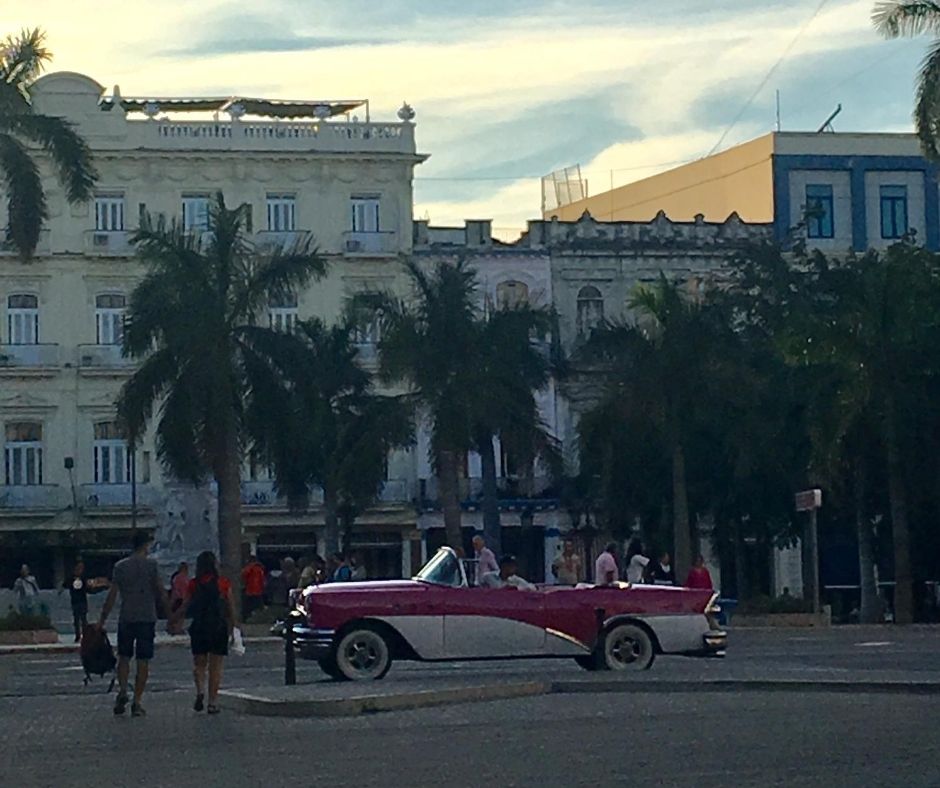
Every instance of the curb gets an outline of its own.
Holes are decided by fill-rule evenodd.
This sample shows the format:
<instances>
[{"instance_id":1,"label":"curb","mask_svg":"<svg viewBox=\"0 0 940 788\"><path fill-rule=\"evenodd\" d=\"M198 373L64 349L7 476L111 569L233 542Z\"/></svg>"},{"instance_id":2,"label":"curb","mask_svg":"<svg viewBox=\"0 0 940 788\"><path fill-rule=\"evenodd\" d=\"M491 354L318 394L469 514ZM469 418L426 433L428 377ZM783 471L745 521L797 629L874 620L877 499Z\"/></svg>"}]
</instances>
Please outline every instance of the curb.
<instances>
[{"instance_id":1,"label":"curb","mask_svg":"<svg viewBox=\"0 0 940 788\"><path fill-rule=\"evenodd\" d=\"M500 685L485 685L437 690L429 690L383 695L369 695L338 699L288 700L274 700L244 693L223 690L219 693L226 698L226 705L234 711L254 716L323 718L357 716L370 713L397 711L437 706L497 700L504 700L545 695L552 693L552 685L548 682L527 682L518 684Z\"/></svg>"},{"instance_id":2,"label":"curb","mask_svg":"<svg viewBox=\"0 0 940 788\"><path fill-rule=\"evenodd\" d=\"M727 679L698 681L680 680L624 680L528 682L504 685L489 685L331 699L277 700L235 691L221 691L228 707L237 712L252 716L302 718L325 718L358 716L371 713L396 711L497 700L507 700L556 694L651 693L799 692L826 693L940 695L940 682L863 681L760 680Z\"/></svg>"}]
</instances>

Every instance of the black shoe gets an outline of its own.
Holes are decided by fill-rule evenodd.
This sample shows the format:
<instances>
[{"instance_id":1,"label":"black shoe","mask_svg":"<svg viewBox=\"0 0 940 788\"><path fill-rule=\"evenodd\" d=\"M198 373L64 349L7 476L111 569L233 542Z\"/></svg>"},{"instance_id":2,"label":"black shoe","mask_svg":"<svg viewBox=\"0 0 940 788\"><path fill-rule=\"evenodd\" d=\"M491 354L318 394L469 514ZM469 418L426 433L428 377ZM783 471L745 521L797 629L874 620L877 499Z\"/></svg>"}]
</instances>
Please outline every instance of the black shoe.
<instances>
[{"instance_id":1,"label":"black shoe","mask_svg":"<svg viewBox=\"0 0 940 788\"><path fill-rule=\"evenodd\" d=\"M215 715L219 714L221 710L219 706L215 704L209 704L206 712L210 715Z\"/></svg>"},{"instance_id":2,"label":"black shoe","mask_svg":"<svg viewBox=\"0 0 940 788\"><path fill-rule=\"evenodd\" d=\"M119 693L116 699L113 711L116 716L124 715L128 700L128 696L124 693Z\"/></svg>"},{"instance_id":3,"label":"black shoe","mask_svg":"<svg viewBox=\"0 0 940 788\"><path fill-rule=\"evenodd\" d=\"M133 703L131 707L131 717L142 717L146 716L146 712L140 703Z\"/></svg>"},{"instance_id":4,"label":"black shoe","mask_svg":"<svg viewBox=\"0 0 940 788\"><path fill-rule=\"evenodd\" d=\"M194 711L199 712L203 711L204 707L204 694L197 694L193 707Z\"/></svg>"}]
</instances>

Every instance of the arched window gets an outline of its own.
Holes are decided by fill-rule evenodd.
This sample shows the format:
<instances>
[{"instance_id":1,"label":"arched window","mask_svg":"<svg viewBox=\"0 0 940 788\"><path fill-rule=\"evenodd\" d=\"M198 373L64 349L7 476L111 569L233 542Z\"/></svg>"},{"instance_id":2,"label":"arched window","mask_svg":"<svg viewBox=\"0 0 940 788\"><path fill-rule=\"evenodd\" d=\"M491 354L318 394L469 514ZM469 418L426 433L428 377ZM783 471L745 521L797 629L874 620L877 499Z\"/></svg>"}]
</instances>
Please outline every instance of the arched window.
<instances>
[{"instance_id":1,"label":"arched window","mask_svg":"<svg viewBox=\"0 0 940 788\"><path fill-rule=\"evenodd\" d=\"M7 302L8 334L8 340L10 344L39 344L39 304L37 295L25 294L15 294L9 296Z\"/></svg>"},{"instance_id":2,"label":"arched window","mask_svg":"<svg viewBox=\"0 0 940 788\"><path fill-rule=\"evenodd\" d=\"M101 294L96 297L96 345L120 345L122 341L126 303L126 297L122 294Z\"/></svg>"},{"instance_id":3,"label":"arched window","mask_svg":"<svg viewBox=\"0 0 940 788\"><path fill-rule=\"evenodd\" d=\"M42 451L42 425L34 422L15 422L6 424L5 431L5 482L7 486L22 485L41 485L43 468Z\"/></svg>"},{"instance_id":4,"label":"arched window","mask_svg":"<svg viewBox=\"0 0 940 788\"><path fill-rule=\"evenodd\" d=\"M125 484L130 482L130 455L125 437L119 425L115 422L99 422L94 425L94 444L93 451L94 473L94 480L96 484Z\"/></svg>"},{"instance_id":5,"label":"arched window","mask_svg":"<svg viewBox=\"0 0 940 788\"><path fill-rule=\"evenodd\" d=\"M592 330L604 322L604 302L601 292L595 286L585 286L577 294L577 322L576 329L579 337L588 337Z\"/></svg>"},{"instance_id":6,"label":"arched window","mask_svg":"<svg viewBox=\"0 0 940 788\"><path fill-rule=\"evenodd\" d=\"M287 293L279 297L271 298L269 302L269 325L272 329L289 333L293 332L299 318L297 294Z\"/></svg>"},{"instance_id":7,"label":"arched window","mask_svg":"<svg viewBox=\"0 0 940 788\"><path fill-rule=\"evenodd\" d=\"M496 295L497 305L499 309L515 308L528 304L529 296L528 286L524 283L512 280L499 283L496 288Z\"/></svg>"}]
</instances>

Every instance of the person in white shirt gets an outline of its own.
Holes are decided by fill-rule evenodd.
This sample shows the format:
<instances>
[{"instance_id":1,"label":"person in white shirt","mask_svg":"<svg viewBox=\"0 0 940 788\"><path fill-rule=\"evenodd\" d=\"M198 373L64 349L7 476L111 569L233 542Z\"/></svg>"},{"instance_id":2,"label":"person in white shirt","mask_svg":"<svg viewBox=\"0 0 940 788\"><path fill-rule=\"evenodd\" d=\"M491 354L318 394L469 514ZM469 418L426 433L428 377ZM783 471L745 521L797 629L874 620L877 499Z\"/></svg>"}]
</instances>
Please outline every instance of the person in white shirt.
<instances>
[{"instance_id":1,"label":"person in white shirt","mask_svg":"<svg viewBox=\"0 0 940 788\"><path fill-rule=\"evenodd\" d=\"M482 584L482 579L485 574L494 572L498 573L500 568L495 555L492 550L487 547L485 541L481 535L475 535L472 541L476 560L475 583L478 586Z\"/></svg>"},{"instance_id":2,"label":"person in white shirt","mask_svg":"<svg viewBox=\"0 0 940 788\"><path fill-rule=\"evenodd\" d=\"M634 538L629 544L626 559L626 571L627 581L633 584L642 583L648 566L651 560L644 555L643 546L639 539Z\"/></svg>"},{"instance_id":3,"label":"person in white shirt","mask_svg":"<svg viewBox=\"0 0 940 788\"><path fill-rule=\"evenodd\" d=\"M500 588L513 587L521 590L536 591L537 587L517 575L517 562L515 557L511 555L504 555L499 561L499 571L483 573L480 584L482 587L499 589Z\"/></svg>"},{"instance_id":4,"label":"person in white shirt","mask_svg":"<svg viewBox=\"0 0 940 788\"><path fill-rule=\"evenodd\" d=\"M619 580L619 571L614 554L616 550L616 543L612 542L606 545L605 549L598 557L595 563L595 585L611 585Z\"/></svg>"}]
</instances>

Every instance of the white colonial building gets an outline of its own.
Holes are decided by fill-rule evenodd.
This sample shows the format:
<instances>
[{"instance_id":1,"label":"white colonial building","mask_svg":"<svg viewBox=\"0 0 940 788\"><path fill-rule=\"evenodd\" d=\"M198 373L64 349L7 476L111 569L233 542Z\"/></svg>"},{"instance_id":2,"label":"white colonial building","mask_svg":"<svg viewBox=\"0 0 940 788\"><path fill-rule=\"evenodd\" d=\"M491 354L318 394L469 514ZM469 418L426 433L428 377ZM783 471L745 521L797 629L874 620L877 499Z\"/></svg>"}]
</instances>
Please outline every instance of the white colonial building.
<instances>
[{"instance_id":1,"label":"white colonial building","mask_svg":"<svg viewBox=\"0 0 940 788\"><path fill-rule=\"evenodd\" d=\"M412 250L412 169L425 158L416 152L412 110L403 107L396 122L372 122L366 100L284 102L249 99L126 98L77 73L54 73L37 80L31 91L37 112L68 118L91 146L99 176L93 200L79 205L68 204L47 160L39 153L50 210L34 260L24 264L7 244L0 252L0 419L4 442L4 467L0 483L0 583L7 585L20 562L29 561L44 586L61 577L67 563L79 552L99 572L126 547L132 516L132 486L136 489L138 521L174 545L173 554L193 552L215 515L212 497L165 480L149 439L138 449L133 463L115 421L115 397L134 367L121 353L121 326L130 293L143 274L128 242L143 213L177 219L194 232L206 227L208 200L220 190L229 204L249 204L251 229L257 242L283 243L298 233L311 233L330 264L329 275L285 302L270 305L270 324L287 328L299 315L335 319L349 296L361 290L395 289L402 278L399 256ZM411 569L414 510L415 453L392 457L381 504L361 520L358 534L373 573L394 576ZM263 557L289 550L296 555L314 548L322 531L322 514L315 508L305 515L292 515L277 497L263 471L247 463L243 494L246 536Z\"/></svg>"}]
</instances>

